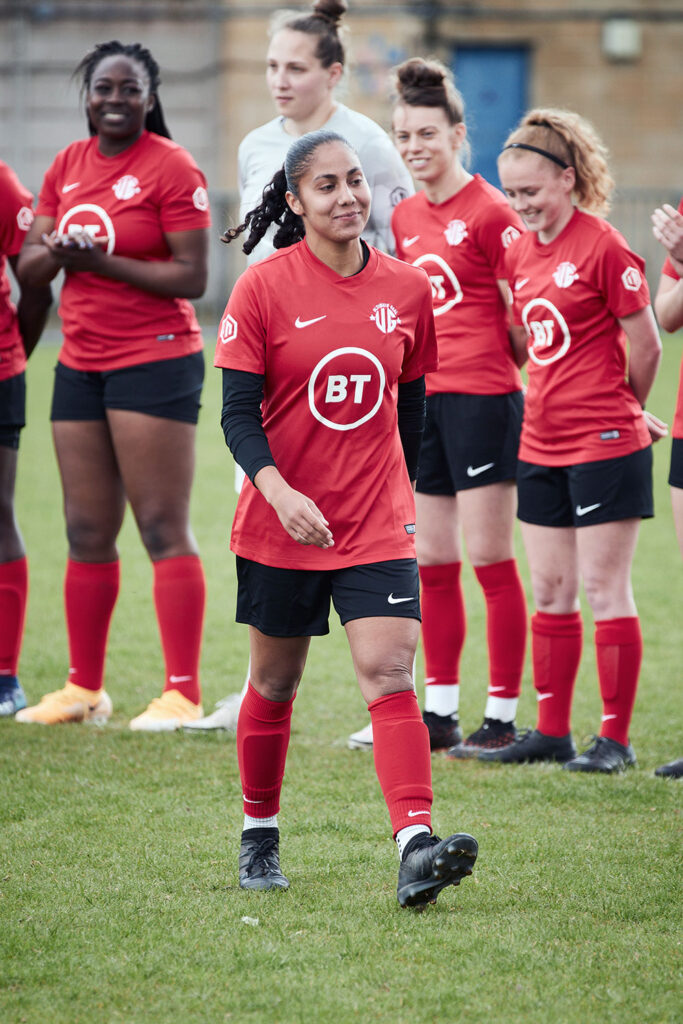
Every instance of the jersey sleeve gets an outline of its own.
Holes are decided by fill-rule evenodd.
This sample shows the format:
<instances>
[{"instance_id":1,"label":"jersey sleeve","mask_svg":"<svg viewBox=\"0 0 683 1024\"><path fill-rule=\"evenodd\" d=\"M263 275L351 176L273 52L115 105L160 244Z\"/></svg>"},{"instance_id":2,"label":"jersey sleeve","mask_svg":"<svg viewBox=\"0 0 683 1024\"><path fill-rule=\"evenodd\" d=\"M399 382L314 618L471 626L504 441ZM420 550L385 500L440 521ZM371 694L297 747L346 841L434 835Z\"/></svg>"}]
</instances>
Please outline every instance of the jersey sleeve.
<instances>
[{"instance_id":1,"label":"jersey sleeve","mask_svg":"<svg viewBox=\"0 0 683 1024\"><path fill-rule=\"evenodd\" d=\"M60 177L60 167L62 163L62 155L60 152L46 172L40 190L36 210L36 216L45 216L55 218L57 214L59 202L58 191L58 180Z\"/></svg>"},{"instance_id":2,"label":"jersey sleeve","mask_svg":"<svg viewBox=\"0 0 683 1024\"><path fill-rule=\"evenodd\" d=\"M188 152L180 147L167 155L164 159L160 177L160 190L159 201L161 226L164 232L169 232L202 229L210 226L210 218L209 203L206 179Z\"/></svg>"},{"instance_id":3,"label":"jersey sleeve","mask_svg":"<svg viewBox=\"0 0 683 1024\"><path fill-rule=\"evenodd\" d=\"M234 287L219 326L214 365L221 368L240 370L252 373L266 374L266 317L260 297L264 294L264 287L259 285L258 276L250 269L241 275Z\"/></svg>"},{"instance_id":4,"label":"jersey sleeve","mask_svg":"<svg viewBox=\"0 0 683 1024\"><path fill-rule=\"evenodd\" d=\"M477 231L476 242L497 279L506 279L506 251L514 239L520 236L524 230L522 222L512 209L499 204L491 203L487 209Z\"/></svg>"},{"instance_id":5,"label":"jersey sleeve","mask_svg":"<svg viewBox=\"0 0 683 1024\"><path fill-rule=\"evenodd\" d=\"M406 258L405 251L402 245L402 240L403 234L400 226L402 219L402 212L399 204L392 211L390 224L391 228L393 243L393 251L397 258L407 262Z\"/></svg>"},{"instance_id":6,"label":"jersey sleeve","mask_svg":"<svg viewBox=\"0 0 683 1024\"><path fill-rule=\"evenodd\" d=\"M404 383L414 380L426 373L438 369L438 352L430 282L426 274L421 271L425 282L419 282L415 290L416 322L412 345L405 351L399 383Z\"/></svg>"},{"instance_id":7,"label":"jersey sleeve","mask_svg":"<svg viewBox=\"0 0 683 1024\"><path fill-rule=\"evenodd\" d=\"M412 180L399 155L386 133L378 128L377 132L363 145L359 154L363 171L368 182L372 197L371 213L363 235L368 243L393 255L395 251L394 238L391 228L391 220L392 212L399 202L414 192Z\"/></svg>"},{"instance_id":8,"label":"jersey sleeve","mask_svg":"<svg viewBox=\"0 0 683 1024\"><path fill-rule=\"evenodd\" d=\"M645 260L630 250L624 238L617 231L611 231L603 236L596 253L596 280L608 308L613 315L619 319L634 313L650 304L650 294L645 275Z\"/></svg>"},{"instance_id":9,"label":"jersey sleeve","mask_svg":"<svg viewBox=\"0 0 683 1024\"><path fill-rule=\"evenodd\" d=\"M20 251L27 232L33 220L33 198L30 192L24 188L12 170L0 163L0 253L9 256L14 256Z\"/></svg>"}]
</instances>

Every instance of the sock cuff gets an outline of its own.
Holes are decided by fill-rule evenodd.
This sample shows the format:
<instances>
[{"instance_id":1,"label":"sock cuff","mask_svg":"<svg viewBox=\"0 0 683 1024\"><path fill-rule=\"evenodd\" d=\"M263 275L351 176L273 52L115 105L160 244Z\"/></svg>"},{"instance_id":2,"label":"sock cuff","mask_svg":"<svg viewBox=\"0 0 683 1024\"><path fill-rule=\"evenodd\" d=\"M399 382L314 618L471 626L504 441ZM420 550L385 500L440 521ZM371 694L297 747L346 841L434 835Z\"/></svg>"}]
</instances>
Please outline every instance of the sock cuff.
<instances>
[{"instance_id":1,"label":"sock cuff","mask_svg":"<svg viewBox=\"0 0 683 1024\"><path fill-rule=\"evenodd\" d=\"M69 557L67 560L67 573L71 579L78 578L84 580L101 579L108 578L112 580L118 581L120 574L120 563L118 559L110 562L94 563L76 561Z\"/></svg>"},{"instance_id":2,"label":"sock cuff","mask_svg":"<svg viewBox=\"0 0 683 1024\"><path fill-rule=\"evenodd\" d=\"M26 554L18 559L0 563L0 584L9 585L20 585L24 583L27 577L28 569L28 562Z\"/></svg>"},{"instance_id":3,"label":"sock cuff","mask_svg":"<svg viewBox=\"0 0 683 1024\"><path fill-rule=\"evenodd\" d=\"M567 614L553 614L542 612L536 612L531 619L532 630L536 635L551 636L582 636L583 627L581 611Z\"/></svg>"},{"instance_id":4,"label":"sock cuff","mask_svg":"<svg viewBox=\"0 0 683 1024\"><path fill-rule=\"evenodd\" d=\"M291 715L296 693L290 700L282 702L271 701L261 695L249 681L247 691L243 699L249 714L254 718L263 722L285 722Z\"/></svg>"},{"instance_id":5,"label":"sock cuff","mask_svg":"<svg viewBox=\"0 0 683 1024\"><path fill-rule=\"evenodd\" d=\"M377 698L367 706L373 721L407 719L418 718L422 720L415 690L400 691Z\"/></svg>"},{"instance_id":6,"label":"sock cuff","mask_svg":"<svg viewBox=\"0 0 683 1024\"><path fill-rule=\"evenodd\" d=\"M203 567L199 554L190 554L157 560L152 563L155 580L188 579L195 579L199 573L203 578Z\"/></svg>"},{"instance_id":7,"label":"sock cuff","mask_svg":"<svg viewBox=\"0 0 683 1024\"><path fill-rule=\"evenodd\" d=\"M482 566L474 566L475 575L484 589L488 587L494 588L503 585L509 584L510 582L519 578L517 570L516 560L514 558Z\"/></svg>"},{"instance_id":8,"label":"sock cuff","mask_svg":"<svg viewBox=\"0 0 683 1024\"><path fill-rule=\"evenodd\" d=\"M458 581L460 578L462 566L462 561L458 561L451 563L447 563L435 565L418 565L420 579L423 585L432 586L442 586L451 584Z\"/></svg>"},{"instance_id":9,"label":"sock cuff","mask_svg":"<svg viewBox=\"0 0 683 1024\"><path fill-rule=\"evenodd\" d=\"M642 642L642 637L639 616L595 621L595 643L601 645L618 645L637 644Z\"/></svg>"}]
</instances>

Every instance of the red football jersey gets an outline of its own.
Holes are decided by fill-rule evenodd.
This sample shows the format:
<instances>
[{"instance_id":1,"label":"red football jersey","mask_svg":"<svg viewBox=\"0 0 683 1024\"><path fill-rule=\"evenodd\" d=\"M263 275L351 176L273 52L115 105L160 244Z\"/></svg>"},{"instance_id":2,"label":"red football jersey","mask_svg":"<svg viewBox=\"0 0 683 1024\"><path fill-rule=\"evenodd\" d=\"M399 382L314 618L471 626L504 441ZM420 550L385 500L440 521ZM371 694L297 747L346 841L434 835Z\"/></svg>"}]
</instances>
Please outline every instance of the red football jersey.
<instances>
[{"instance_id":1,"label":"red football jersey","mask_svg":"<svg viewBox=\"0 0 683 1024\"><path fill-rule=\"evenodd\" d=\"M335 544L328 549L300 545L290 538L259 491L246 479L241 491L232 530L231 548L239 555L275 567L321 570L414 556L414 500L397 427L397 384L415 379L437 366L436 340L429 282L425 274L371 247L368 263L358 275L342 278L313 255L305 240L252 265L239 279L231 295L219 329L215 365L264 375L263 423L277 467L288 484L311 498L329 521Z\"/></svg>"},{"instance_id":2,"label":"red football jersey","mask_svg":"<svg viewBox=\"0 0 683 1024\"><path fill-rule=\"evenodd\" d=\"M395 208L392 218L392 230L395 237L397 256L425 270L430 277L439 350L439 370L427 376L427 393L451 392L475 394L503 394L521 390L522 381L514 359L508 332L508 315L496 280L505 278L504 257L507 246L525 230L502 193L476 174L473 179L453 197L440 204L431 203L422 191L408 198Z\"/></svg>"},{"instance_id":3,"label":"red football jersey","mask_svg":"<svg viewBox=\"0 0 683 1024\"><path fill-rule=\"evenodd\" d=\"M672 431L672 437L679 439L683 439L683 359L681 363L679 377L679 383L675 413ZM667 257L662 268L662 273L676 280L681 279L668 258ZM683 214L683 198L678 207L678 212Z\"/></svg>"},{"instance_id":4,"label":"red football jersey","mask_svg":"<svg viewBox=\"0 0 683 1024\"><path fill-rule=\"evenodd\" d=\"M6 257L18 254L33 219L33 196L20 182L13 170L0 160L0 381L22 373L26 364L25 352L18 325L16 309L10 299L10 283L7 272Z\"/></svg>"},{"instance_id":5,"label":"red football jersey","mask_svg":"<svg viewBox=\"0 0 683 1024\"><path fill-rule=\"evenodd\" d=\"M650 438L640 406L627 382L627 338L618 320L649 305L649 293L644 274L644 261L630 250L622 236L604 220L577 210L559 236L548 244L541 244L535 232L527 232L509 246L506 257L507 274L513 294L516 323L523 323L528 333L528 384L519 456L523 460L543 465L569 465L626 455L650 445Z\"/></svg>"},{"instance_id":6,"label":"red football jersey","mask_svg":"<svg viewBox=\"0 0 683 1024\"><path fill-rule=\"evenodd\" d=\"M206 228L211 224L205 178L187 151L170 140L145 131L139 140L115 157L105 157L99 152L97 137L77 141L58 154L45 176L36 213L54 218L57 232L64 235L82 228L97 237L107 237L106 252L141 260L162 261L172 258L163 233ZM125 283L90 273L66 274L60 304L64 341L59 360L77 370L104 370L182 356L202 349L202 340L193 307L186 299L159 296Z\"/></svg>"}]
</instances>

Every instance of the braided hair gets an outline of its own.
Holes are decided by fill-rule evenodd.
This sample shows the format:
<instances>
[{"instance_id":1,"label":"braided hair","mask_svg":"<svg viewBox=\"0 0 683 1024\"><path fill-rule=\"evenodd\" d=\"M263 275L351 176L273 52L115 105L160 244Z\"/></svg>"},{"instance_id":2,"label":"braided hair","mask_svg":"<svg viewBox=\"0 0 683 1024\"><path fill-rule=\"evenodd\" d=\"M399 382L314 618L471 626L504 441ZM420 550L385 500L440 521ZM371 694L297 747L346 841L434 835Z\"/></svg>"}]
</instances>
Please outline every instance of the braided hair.
<instances>
[{"instance_id":1,"label":"braided hair","mask_svg":"<svg viewBox=\"0 0 683 1024\"><path fill-rule=\"evenodd\" d=\"M287 247L303 239L305 234L303 219L292 211L286 199L287 191L299 198L299 183L311 164L315 153L321 146L334 142L340 142L352 149L347 140L338 133L323 128L303 135L291 144L287 152L283 167L279 169L263 191L260 204L246 214L244 222L237 227L228 229L221 237L222 242L229 243L248 230L248 235L241 249L248 256L262 239L272 224L279 225L273 240L274 249Z\"/></svg>"},{"instance_id":2,"label":"braided hair","mask_svg":"<svg viewBox=\"0 0 683 1024\"><path fill-rule=\"evenodd\" d=\"M148 76L150 93L154 98L155 103L145 117L145 130L170 139L171 135L165 121L158 93L161 80L159 66L149 51L139 43L124 44L117 40L112 40L107 42L97 44L84 57L75 70L74 77L80 76L82 80L81 92L83 96L87 95L96 69L102 60L108 57L122 55L138 62L145 70ZM95 135L96 131L88 115L88 127L90 136Z\"/></svg>"}]
</instances>

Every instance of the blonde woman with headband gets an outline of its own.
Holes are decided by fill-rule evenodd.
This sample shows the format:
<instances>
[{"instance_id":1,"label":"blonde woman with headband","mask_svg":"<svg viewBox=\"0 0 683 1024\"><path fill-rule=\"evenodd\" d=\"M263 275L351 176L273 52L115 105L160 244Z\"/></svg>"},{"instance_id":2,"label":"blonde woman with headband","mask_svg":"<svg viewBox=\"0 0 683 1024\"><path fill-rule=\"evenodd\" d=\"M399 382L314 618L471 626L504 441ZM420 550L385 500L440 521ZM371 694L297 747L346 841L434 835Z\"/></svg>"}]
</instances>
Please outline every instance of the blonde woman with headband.
<instances>
[{"instance_id":1,"label":"blonde woman with headband","mask_svg":"<svg viewBox=\"0 0 683 1024\"><path fill-rule=\"evenodd\" d=\"M558 761L571 771L614 773L637 763L629 732L642 658L642 637L631 585L631 570L641 519L653 516L651 443L666 432L665 424L643 411L661 358L661 344L653 315L642 259L630 250L624 238L604 220L613 186L603 145L590 123L571 111L537 109L528 113L509 137L499 158L499 175L509 201L529 229L508 248L506 266L514 298L514 321L524 326L529 380L519 454L518 515L530 568L536 611L532 619L532 659L538 702L538 724L505 750L480 752L479 759L511 763L530 761ZM582 650L582 623L578 597L581 582L593 615L598 677L603 709L599 733L587 750L577 756L570 730L572 696Z\"/></svg>"}]
</instances>

